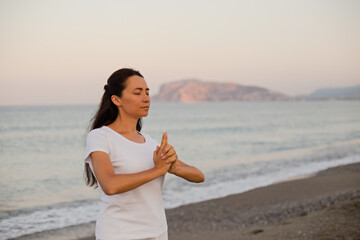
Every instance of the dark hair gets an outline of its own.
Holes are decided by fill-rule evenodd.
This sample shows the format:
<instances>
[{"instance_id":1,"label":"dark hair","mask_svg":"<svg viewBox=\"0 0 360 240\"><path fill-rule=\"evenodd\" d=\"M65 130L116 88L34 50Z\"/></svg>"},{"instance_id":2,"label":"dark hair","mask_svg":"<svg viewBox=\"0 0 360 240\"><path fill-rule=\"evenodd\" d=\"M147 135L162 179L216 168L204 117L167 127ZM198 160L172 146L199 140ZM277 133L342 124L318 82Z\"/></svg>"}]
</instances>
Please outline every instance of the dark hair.
<instances>
[{"instance_id":1,"label":"dark hair","mask_svg":"<svg viewBox=\"0 0 360 240\"><path fill-rule=\"evenodd\" d=\"M139 71L133 69L127 68L123 68L116 71L111 75L107 81L107 85L103 86L105 91L103 95L97 111L93 118L90 120L89 131L103 126L108 125L115 121L119 113L118 108L111 100L111 96L114 95L121 97L123 91L126 87L126 80L130 77L135 75L139 76L143 78ZM85 163L85 168L84 172L86 184L89 186L93 186L97 187L97 182L95 177L92 172L88 163ZM142 122L141 118L139 118L136 126L136 130L140 132L142 127Z\"/></svg>"}]
</instances>

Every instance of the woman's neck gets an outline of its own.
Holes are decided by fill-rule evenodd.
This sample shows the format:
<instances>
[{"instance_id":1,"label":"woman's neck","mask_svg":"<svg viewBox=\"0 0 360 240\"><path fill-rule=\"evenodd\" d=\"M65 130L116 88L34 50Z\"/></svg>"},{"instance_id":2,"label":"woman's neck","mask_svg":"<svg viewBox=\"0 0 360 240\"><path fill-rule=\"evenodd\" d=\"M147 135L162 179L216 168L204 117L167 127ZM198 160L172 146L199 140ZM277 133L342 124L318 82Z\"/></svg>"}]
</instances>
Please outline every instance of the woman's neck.
<instances>
[{"instance_id":1,"label":"woman's neck","mask_svg":"<svg viewBox=\"0 0 360 240\"><path fill-rule=\"evenodd\" d=\"M108 126L117 132L122 133L126 133L137 132L136 126L137 126L138 119L127 117L126 116L126 115L122 117L121 118L119 114L118 116L114 122L108 125Z\"/></svg>"}]
</instances>

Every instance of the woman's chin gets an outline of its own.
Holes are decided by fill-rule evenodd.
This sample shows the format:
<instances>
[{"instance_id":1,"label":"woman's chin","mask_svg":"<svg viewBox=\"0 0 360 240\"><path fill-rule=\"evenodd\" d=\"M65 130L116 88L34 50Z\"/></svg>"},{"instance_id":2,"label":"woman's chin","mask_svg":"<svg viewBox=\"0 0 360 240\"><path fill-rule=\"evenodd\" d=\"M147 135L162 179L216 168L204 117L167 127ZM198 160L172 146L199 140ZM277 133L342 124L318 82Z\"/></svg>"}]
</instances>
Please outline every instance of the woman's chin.
<instances>
[{"instance_id":1,"label":"woman's chin","mask_svg":"<svg viewBox=\"0 0 360 240\"><path fill-rule=\"evenodd\" d=\"M139 114L139 118L140 118L148 116L148 112L144 113L140 115Z\"/></svg>"}]
</instances>

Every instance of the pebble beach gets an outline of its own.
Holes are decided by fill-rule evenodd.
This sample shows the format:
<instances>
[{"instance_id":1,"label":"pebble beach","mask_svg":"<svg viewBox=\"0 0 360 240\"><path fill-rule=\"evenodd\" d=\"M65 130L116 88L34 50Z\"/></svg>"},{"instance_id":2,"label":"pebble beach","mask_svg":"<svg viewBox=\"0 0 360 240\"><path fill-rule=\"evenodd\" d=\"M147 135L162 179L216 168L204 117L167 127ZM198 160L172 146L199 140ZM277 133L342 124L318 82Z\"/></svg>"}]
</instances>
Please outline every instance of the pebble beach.
<instances>
[{"instance_id":1,"label":"pebble beach","mask_svg":"<svg viewBox=\"0 0 360 240\"><path fill-rule=\"evenodd\" d=\"M279 183L238 194L222 198L172 209L167 212L169 228L169 239L173 240L188 239L275 239L360 239L360 162L328 169L306 178Z\"/></svg>"}]
</instances>

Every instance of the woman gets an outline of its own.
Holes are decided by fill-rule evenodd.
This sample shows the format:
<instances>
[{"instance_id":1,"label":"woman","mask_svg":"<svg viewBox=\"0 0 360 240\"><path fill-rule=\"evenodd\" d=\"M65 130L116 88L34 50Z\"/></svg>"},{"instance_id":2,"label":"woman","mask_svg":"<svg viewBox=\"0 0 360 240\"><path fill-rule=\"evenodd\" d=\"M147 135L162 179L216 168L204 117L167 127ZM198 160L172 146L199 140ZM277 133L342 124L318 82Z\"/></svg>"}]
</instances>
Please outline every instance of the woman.
<instances>
[{"instance_id":1,"label":"woman","mask_svg":"<svg viewBox=\"0 0 360 240\"><path fill-rule=\"evenodd\" d=\"M167 132L163 134L160 147L148 134L141 133L141 118L147 116L150 106L149 89L142 75L137 71L125 68L117 71L112 74L104 87L105 91L98 110L92 121L91 129L86 140L85 167L86 181L89 186L99 186L100 196L100 210L96 224L96 238L103 240L142 239L167 239L167 225L161 193L165 174L170 173L192 182L204 182L204 174L195 167L186 164L178 159L175 149L167 141Z\"/></svg>"}]
</instances>

